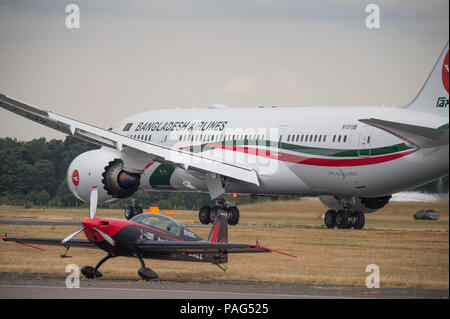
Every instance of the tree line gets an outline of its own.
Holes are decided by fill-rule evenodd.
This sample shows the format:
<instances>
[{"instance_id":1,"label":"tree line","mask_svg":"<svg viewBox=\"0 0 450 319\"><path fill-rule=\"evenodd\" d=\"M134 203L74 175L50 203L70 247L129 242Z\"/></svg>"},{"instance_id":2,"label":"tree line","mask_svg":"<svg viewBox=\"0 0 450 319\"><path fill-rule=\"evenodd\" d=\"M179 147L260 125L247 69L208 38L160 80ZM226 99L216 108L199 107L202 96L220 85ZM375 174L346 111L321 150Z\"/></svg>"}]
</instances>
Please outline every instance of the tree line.
<instances>
[{"instance_id":1,"label":"tree line","mask_svg":"<svg viewBox=\"0 0 450 319\"><path fill-rule=\"evenodd\" d=\"M69 136L64 141L53 139L47 142L45 138L36 139L29 141L18 141L17 139L5 138L0 138L0 205L12 205L62 207L74 207L87 205L74 197L67 186L66 177L67 168L75 157L80 154L98 147ZM208 194L198 193L170 192L146 192L138 197L138 202L142 207L158 206L163 209L197 209L206 204L213 204ZM448 193L448 176L432 183L422 186L418 190L429 193ZM240 205L257 201L266 200L283 199L285 196L275 197L263 197L240 196L236 199L229 197L227 199ZM121 208L131 204L131 199L118 201L108 205L112 208Z\"/></svg>"}]
</instances>

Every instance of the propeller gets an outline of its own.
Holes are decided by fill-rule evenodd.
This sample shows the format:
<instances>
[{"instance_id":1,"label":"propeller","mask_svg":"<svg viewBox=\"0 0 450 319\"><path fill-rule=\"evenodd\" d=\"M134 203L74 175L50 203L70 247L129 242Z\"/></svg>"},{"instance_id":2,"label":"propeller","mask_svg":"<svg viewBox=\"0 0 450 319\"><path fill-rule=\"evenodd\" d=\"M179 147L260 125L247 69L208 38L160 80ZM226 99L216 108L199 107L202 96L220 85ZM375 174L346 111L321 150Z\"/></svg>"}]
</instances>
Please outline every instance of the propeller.
<instances>
[{"instance_id":1,"label":"propeller","mask_svg":"<svg viewBox=\"0 0 450 319\"><path fill-rule=\"evenodd\" d=\"M98 200L98 190L96 186L94 186L91 190L90 201L89 214L89 218L91 219L95 217ZM111 237L100 230L96 227L92 228L99 233L105 240L106 241L113 246L115 246L115 242ZM82 226L82 228L64 238L61 242L61 244L64 244L80 233L86 228Z\"/></svg>"},{"instance_id":2,"label":"propeller","mask_svg":"<svg viewBox=\"0 0 450 319\"><path fill-rule=\"evenodd\" d=\"M89 214L89 218L94 218L95 216L97 206L98 198L98 190L96 186L94 186L93 188L92 186L90 197L90 205Z\"/></svg>"},{"instance_id":3,"label":"propeller","mask_svg":"<svg viewBox=\"0 0 450 319\"><path fill-rule=\"evenodd\" d=\"M96 227L93 227L93 229L99 233L105 240L106 241L113 246L115 246L116 242L108 235L100 230Z\"/></svg>"}]
</instances>

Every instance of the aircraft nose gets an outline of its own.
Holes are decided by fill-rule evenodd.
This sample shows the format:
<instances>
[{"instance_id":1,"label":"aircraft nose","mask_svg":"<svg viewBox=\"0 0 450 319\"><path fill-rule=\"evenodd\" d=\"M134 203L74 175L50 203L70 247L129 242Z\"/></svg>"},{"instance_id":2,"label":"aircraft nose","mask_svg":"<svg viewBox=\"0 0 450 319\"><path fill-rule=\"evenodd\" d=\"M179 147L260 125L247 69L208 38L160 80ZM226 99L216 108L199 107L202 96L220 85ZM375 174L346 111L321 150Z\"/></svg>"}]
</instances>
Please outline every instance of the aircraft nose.
<instances>
[{"instance_id":1,"label":"aircraft nose","mask_svg":"<svg viewBox=\"0 0 450 319\"><path fill-rule=\"evenodd\" d=\"M99 225L99 220L96 218L90 218L82 221L82 225L87 228L90 229L92 229L94 227L98 227Z\"/></svg>"}]
</instances>

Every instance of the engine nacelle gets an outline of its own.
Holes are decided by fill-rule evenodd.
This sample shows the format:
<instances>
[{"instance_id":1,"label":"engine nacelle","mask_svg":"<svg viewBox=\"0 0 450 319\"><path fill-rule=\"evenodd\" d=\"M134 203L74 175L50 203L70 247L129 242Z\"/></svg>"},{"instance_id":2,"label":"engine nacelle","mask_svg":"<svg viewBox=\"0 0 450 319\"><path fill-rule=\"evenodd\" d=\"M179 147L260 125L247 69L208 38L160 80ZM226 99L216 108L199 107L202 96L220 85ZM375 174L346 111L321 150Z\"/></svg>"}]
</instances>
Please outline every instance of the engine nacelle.
<instances>
[{"instance_id":1,"label":"engine nacelle","mask_svg":"<svg viewBox=\"0 0 450 319\"><path fill-rule=\"evenodd\" d=\"M140 184L140 173L134 172L124 169L124 159L121 152L114 149L102 148L101 149L89 151L78 155L71 163L67 172L67 184L72 193L79 199L86 202L90 200L90 193L93 186L97 186L98 190L98 203L105 202L131 197L137 190Z\"/></svg>"},{"instance_id":2,"label":"engine nacelle","mask_svg":"<svg viewBox=\"0 0 450 319\"><path fill-rule=\"evenodd\" d=\"M133 195L137 190L140 184L140 174L128 172L123 169L124 165L123 160L119 159L115 159L109 162L107 166L104 169L102 182L107 193L114 198L122 199L127 198Z\"/></svg>"}]
</instances>

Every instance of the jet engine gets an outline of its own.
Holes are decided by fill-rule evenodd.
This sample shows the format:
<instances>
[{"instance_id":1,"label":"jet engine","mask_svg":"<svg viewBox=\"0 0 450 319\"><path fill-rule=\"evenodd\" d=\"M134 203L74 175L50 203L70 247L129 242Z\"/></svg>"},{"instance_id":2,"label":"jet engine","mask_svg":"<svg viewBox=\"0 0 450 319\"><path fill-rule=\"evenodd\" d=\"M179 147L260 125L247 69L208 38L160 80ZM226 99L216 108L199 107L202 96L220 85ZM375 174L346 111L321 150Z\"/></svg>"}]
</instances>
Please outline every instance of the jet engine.
<instances>
[{"instance_id":1,"label":"jet engine","mask_svg":"<svg viewBox=\"0 0 450 319\"><path fill-rule=\"evenodd\" d=\"M109 162L107 166L104 169L102 182L104 186L104 190L106 190L107 194L115 198L122 199L127 198L133 195L137 190L140 184L140 174L128 172L123 169L124 165L123 161L120 159L115 159Z\"/></svg>"},{"instance_id":2,"label":"jet engine","mask_svg":"<svg viewBox=\"0 0 450 319\"><path fill-rule=\"evenodd\" d=\"M126 168L124 159L122 153L114 149L106 148L102 148L97 150L88 151L77 156L70 165L67 172L67 183L72 193L79 199L83 201L89 201L91 188L96 185L98 189L98 202L104 202L112 201L115 199L123 199L132 196L137 190L140 185L140 175L138 171Z\"/></svg>"}]
</instances>

